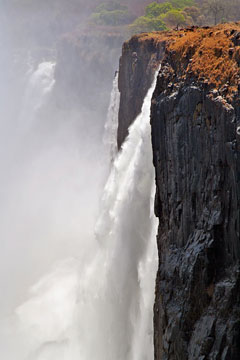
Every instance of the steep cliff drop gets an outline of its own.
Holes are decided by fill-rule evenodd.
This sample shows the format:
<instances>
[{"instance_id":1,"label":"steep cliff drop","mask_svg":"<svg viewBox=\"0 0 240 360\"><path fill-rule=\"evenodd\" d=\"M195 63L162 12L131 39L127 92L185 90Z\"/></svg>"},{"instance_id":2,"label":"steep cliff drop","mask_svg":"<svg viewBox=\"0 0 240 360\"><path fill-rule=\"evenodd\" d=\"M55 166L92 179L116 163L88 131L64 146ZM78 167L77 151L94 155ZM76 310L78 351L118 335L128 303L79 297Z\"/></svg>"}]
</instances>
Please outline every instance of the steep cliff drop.
<instances>
[{"instance_id":1,"label":"steep cliff drop","mask_svg":"<svg viewBox=\"0 0 240 360\"><path fill-rule=\"evenodd\" d=\"M52 111L42 124L35 120L45 101L51 94L54 87L53 64L45 63L39 66L35 73L31 73L25 109L19 118L26 123L21 139L24 152L19 152L12 177L19 175L18 169L24 165L23 179L18 178L18 187L8 200L8 207L3 206L2 213L9 211L11 221L6 224L21 245L15 248L24 255L26 237L38 251L44 243L47 258L49 252L61 248L69 257L32 287L24 303L16 308L14 317L0 328L1 355L7 360L152 360L154 356L156 360L238 360L240 351L239 298L240 291L239 266L240 247L239 240L240 163L239 150L239 99L240 31L239 24L226 24L213 28L191 28L179 31L139 35L124 44L120 66L119 79L115 78L106 130L110 136L107 142L114 160L103 194L100 216L95 228L95 236L86 229L94 229L86 214L95 196L96 171L102 149L93 142L93 154L89 154L89 142L84 143L89 118L72 113L67 118L55 119ZM159 224L157 240L159 260L154 311L154 355L152 343L153 337L152 310L157 263L155 235ZM122 149L117 156L112 139L116 132L116 115L119 106L118 147ZM26 195L30 198L39 194L40 206L27 208ZM156 181L155 212L159 220L157 224L152 211L155 186L152 164L152 149ZM161 61L161 71L148 92L153 76ZM4 189L12 189L6 172L3 182ZM20 138L17 130L13 140ZM152 128L152 148L149 140ZM1 235L9 234L6 227ZM24 209L16 218L16 211ZM151 129L149 124L151 108ZM117 80L120 92L120 105Z\"/></svg>"},{"instance_id":2,"label":"steep cliff drop","mask_svg":"<svg viewBox=\"0 0 240 360\"><path fill-rule=\"evenodd\" d=\"M196 29L183 33L181 38L170 45L162 65L153 99L152 113L151 117L154 160L157 182L156 213L159 218L158 242L160 267L158 273L155 312L155 359L186 359L190 360L209 359L238 360L240 353L240 282L239 271L240 245L239 212L240 206L239 189L240 139L237 131L239 124L239 46L240 30L238 24L229 24L210 29Z\"/></svg>"},{"instance_id":3,"label":"steep cliff drop","mask_svg":"<svg viewBox=\"0 0 240 360\"><path fill-rule=\"evenodd\" d=\"M53 360L128 360L153 360L153 310L155 279L157 267L157 252L155 239L157 228L157 223L153 213L154 194L155 192L150 133L150 109L152 94L156 85L156 77L145 98L141 112L129 130L129 134L114 162L103 195L100 216L95 229L95 236L90 242L87 238L78 240L89 254L88 261L80 254L59 263L53 271L44 277L30 289L29 299L15 310L15 315L8 327L7 342L4 347L10 346L3 353L6 359ZM115 109L112 116L116 118L117 102L116 80L115 79L110 109ZM112 121L112 129L108 129L110 134L116 133L115 125ZM5 341L2 335L0 341ZM81 215L78 220L81 224Z\"/></svg>"},{"instance_id":4,"label":"steep cliff drop","mask_svg":"<svg viewBox=\"0 0 240 360\"><path fill-rule=\"evenodd\" d=\"M239 134L240 118L239 108L240 90L240 23L234 23L202 28L193 27L177 31L142 34L134 37L124 45L119 74L121 95L118 140L120 144L127 134L133 111L139 112L139 100L145 91L144 86L151 78L151 73L156 61L162 63L152 101L151 112L152 140L157 192L154 211L159 218L158 238L159 266L156 287L156 298L154 310L154 343L156 360L238 360L240 356L240 270L239 266L240 252L240 138ZM141 83L141 90L137 87Z\"/></svg>"}]
</instances>

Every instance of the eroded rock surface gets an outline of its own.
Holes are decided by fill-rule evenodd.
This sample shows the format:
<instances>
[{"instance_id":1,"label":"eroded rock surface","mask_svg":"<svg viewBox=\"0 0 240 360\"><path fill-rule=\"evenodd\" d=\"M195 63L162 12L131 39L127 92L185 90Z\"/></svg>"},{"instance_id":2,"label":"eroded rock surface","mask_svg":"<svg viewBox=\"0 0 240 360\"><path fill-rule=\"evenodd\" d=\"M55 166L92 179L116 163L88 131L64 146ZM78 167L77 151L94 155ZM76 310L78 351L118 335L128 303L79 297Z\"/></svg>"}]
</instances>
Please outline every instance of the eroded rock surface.
<instances>
[{"instance_id":1,"label":"eroded rock surface","mask_svg":"<svg viewBox=\"0 0 240 360\"><path fill-rule=\"evenodd\" d=\"M124 43L123 48L122 55L120 59L119 84L119 88L121 96L120 101L119 117L118 136L117 140L118 144L118 148L120 148L124 140L128 134L128 127L132 124L136 117L141 111L143 101L152 82L155 73L164 54L165 43L160 43L153 38L144 38L144 36L134 36L129 41Z\"/></svg>"},{"instance_id":2,"label":"eroded rock surface","mask_svg":"<svg viewBox=\"0 0 240 360\"><path fill-rule=\"evenodd\" d=\"M223 95L219 95L219 87L213 91L211 82L197 80L178 72L179 66L172 59L177 55L169 52L164 59L153 98L151 119L152 129L152 139L157 191L155 206L155 211L159 219L158 241L159 257L159 267L156 286L156 301L154 311L154 325L155 359L160 360L211 360L236 360L240 358L240 270L239 266L240 248L239 228L240 222L240 140L238 129L240 122L240 92L234 92L227 102Z\"/></svg>"},{"instance_id":3,"label":"eroded rock surface","mask_svg":"<svg viewBox=\"0 0 240 360\"><path fill-rule=\"evenodd\" d=\"M124 45L120 68L119 86L121 93L121 103L119 117L118 146L120 146L128 131L128 127L139 112L157 64L162 63L152 101L151 119L153 152L153 160L156 172L156 191L155 212L159 219L159 227L157 239L159 254L159 266L156 284L156 299L154 309L154 332L155 360L240 360L240 153L240 46L239 41L240 23L222 25L212 28L192 28L179 31L138 35Z\"/></svg>"},{"instance_id":4,"label":"eroded rock surface","mask_svg":"<svg viewBox=\"0 0 240 360\"><path fill-rule=\"evenodd\" d=\"M221 98L211 99L199 87L189 86L167 95L155 93L152 117L154 164L156 168L157 193L155 206L159 222L158 242L159 256L159 269L157 281L155 312L155 343L156 359L239 359L240 349L240 276L238 263L240 252L239 229L239 150L240 140L237 134L237 123L238 113L237 108L223 104Z\"/></svg>"}]
</instances>

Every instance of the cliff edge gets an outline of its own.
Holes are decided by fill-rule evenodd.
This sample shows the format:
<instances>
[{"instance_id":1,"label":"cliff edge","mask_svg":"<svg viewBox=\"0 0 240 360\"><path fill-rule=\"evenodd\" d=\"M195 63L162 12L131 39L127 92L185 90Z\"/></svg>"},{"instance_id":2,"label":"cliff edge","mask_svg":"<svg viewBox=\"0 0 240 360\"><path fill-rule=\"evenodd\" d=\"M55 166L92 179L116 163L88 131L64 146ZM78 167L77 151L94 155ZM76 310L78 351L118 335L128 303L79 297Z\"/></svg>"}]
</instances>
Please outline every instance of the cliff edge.
<instances>
[{"instance_id":1,"label":"cliff edge","mask_svg":"<svg viewBox=\"0 0 240 360\"><path fill-rule=\"evenodd\" d=\"M133 115L140 111L142 100L156 67L156 63L162 63L152 101L151 117L153 156L156 178L156 189L155 212L159 220L159 226L157 239L159 255L159 266L156 284L156 299L154 309L154 343L156 360L228 360L238 360L240 355L240 194L240 23L220 25L212 28L191 28L179 31L139 35L124 45L122 58L120 64L120 79L121 103L119 115L119 146L127 132L127 128L133 119Z\"/></svg>"}]
</instances>

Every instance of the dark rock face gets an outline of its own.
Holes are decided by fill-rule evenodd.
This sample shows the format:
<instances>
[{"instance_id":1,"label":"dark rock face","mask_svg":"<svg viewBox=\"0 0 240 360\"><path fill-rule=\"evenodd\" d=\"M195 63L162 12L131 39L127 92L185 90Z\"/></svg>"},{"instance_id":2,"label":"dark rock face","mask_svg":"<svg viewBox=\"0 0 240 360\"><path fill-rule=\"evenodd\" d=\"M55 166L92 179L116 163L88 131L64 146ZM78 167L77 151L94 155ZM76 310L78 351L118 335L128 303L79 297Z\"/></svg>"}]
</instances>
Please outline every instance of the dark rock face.
<instances>
[{"instance_id":1,"label":"dark rock face","mask_svg":"<svg viewBox=\"0 0 240 360\"><path fill-rule=\"evenodd\" d=\"M239 266L240 250L240 137L238 129L240 123L239 94L231 106L221 96L213 97L198 84L178 84L172 80L171 86L166 86L170 82L168 64L164 64L160 72L156 89L153 98L151 119L153 152L157 189L155 207L156 214L159 218L158 244L159 256L159 267L156 286L156 299L154 311L154 327L155 359L160 360L211 360L236 360L240 358L240 270Z\"/></svg>"},{"instance_id":2,"label":"dark rock face","mask_svg":"<svg viewBox=\"0 0 240 360\"><path fill-rule=\"evenodd\" d=\"M151 116L153 155L156 177L155 213L159 220L159 226L157 238L159 257L159 266L156 283L156 296L154 310L154 334L155 360L240 360L240 176L240 104L239 51L238 47L239 33L230 23L211 28L191 28L180 31L152 34L144 34L134 37L124 45L120 66L119 84L121 99L119 117L118 144L119 148L128 133L128 128L139 112L157 66L161 61L161 68L152 101ZM223 70L219 71L219 64L224 64ZM237 29L240 24L234 24Z\"/></svg>"},{"instance_id":3,"label":"dark rock face","mask_svg":"<svg viewBox=\"0 0 240 360\"><path fill-rule=\"evenodd\" d=\"M136 117L141 111L143 101L152 82L156 70L163 57L165 44L157 44L150 38L144 41L135 36L128 41L124 43L122 55L120 59L119 84L119 90L121 94L120 102L119 117L118 136L117 140L118 144L118 148L120 148L124 140L128 134L128 127L132 124Z\"/></svg>"}]
</instances>

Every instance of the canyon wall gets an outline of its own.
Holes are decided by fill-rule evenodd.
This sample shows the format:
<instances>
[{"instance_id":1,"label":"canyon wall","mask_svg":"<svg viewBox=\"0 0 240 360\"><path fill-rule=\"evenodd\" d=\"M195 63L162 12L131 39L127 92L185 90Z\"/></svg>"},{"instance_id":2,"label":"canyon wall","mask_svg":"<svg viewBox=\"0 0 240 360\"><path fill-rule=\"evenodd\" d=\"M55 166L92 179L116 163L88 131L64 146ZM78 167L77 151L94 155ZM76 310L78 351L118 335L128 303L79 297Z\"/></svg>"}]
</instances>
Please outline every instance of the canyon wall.
<instances>
[{"instance_id":1,"label":"canyon wall","mask_svg":"<svg viewBox=\"0 0 240 360\"><path fill-rule=\"evenodd\" d=\"M161 60L163 59L165 44L164 42L155 41L154 37L149 37L144 35L140 36L134 36L128 41L123 44L122 55L120 59L119 74L119 89L121 96L120 101L118 135L117 137L118 147L119 149L128 133L128 129L135 119L138 114L140 113L143 101L152 82L155 72L157 69Z\"/></svg>"},{"instance_id":2,"label":"canyon wall","mask_svg":"<svg viewBox=\"0 0 240 360\"><path fill-rule=\"evenodd\" d=\"M239 266L240 250L240 75L240 24L236 23L201 29L194 28L168 33L145 34L135 37L124 45L120 66L119 84L121 95L121 103L119 118L118 144L120 145L127 133L127 128L141 108L141 103L157 65L161 60L161 67L152 101L151 118L153 155L156 177L155 213L159 220L159 226L157 238L159 257L159 266L156 283L156 297L154 309L154 334L155 360L202 360L207 359L238 360L240 352L240 270Z\"/></svg>"}]
</instances>

